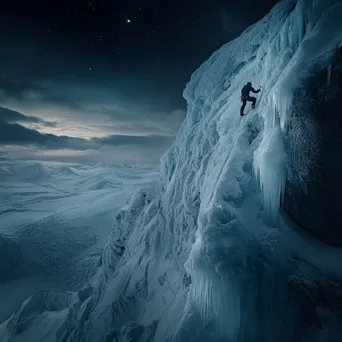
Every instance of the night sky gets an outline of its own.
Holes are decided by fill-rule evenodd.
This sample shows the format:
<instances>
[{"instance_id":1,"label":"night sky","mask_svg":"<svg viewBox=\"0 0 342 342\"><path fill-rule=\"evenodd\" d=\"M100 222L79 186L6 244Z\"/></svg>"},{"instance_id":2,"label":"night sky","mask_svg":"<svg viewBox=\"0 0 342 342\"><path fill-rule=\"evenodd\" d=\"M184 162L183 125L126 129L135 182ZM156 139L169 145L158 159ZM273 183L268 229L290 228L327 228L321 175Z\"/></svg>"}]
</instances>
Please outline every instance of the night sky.
<instances>
[{"instance_id":1,"label":"night sky","mask_svg":"<svg viewBox=\"0 0 342 342\"><path fill-rule=\"evenodd\" d=\"M182 92L191 75L211 54L225 43L236 37L247 27L264 16L277 1L273 0L258 1L253 0L169 1L121 1L109 0L85 1L81 0L59 1L17 1L13 0L0 3L0 158L58 161L72 163L100 163L157 164L162 153L170 146L185 115L186 104L182 97Z\"/></svg>"}]
</instances>

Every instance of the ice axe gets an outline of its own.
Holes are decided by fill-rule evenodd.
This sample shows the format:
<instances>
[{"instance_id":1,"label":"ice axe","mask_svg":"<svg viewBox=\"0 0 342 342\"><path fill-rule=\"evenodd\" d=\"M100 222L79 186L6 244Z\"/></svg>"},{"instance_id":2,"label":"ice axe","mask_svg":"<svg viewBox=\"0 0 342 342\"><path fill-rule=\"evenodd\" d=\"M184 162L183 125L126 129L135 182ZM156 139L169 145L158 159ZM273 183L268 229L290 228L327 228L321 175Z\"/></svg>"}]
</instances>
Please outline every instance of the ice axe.
<instances>
[{"instance_id":1,"label":"ice axe","mask_svg":"<svg viewBox=\"0 0 342 342\"><path fill-rule=\"evenodd\" d=\"M262 88L264 87L260 85L258 86L260 90L264 89Z\"/></svg>"}]
</instances>

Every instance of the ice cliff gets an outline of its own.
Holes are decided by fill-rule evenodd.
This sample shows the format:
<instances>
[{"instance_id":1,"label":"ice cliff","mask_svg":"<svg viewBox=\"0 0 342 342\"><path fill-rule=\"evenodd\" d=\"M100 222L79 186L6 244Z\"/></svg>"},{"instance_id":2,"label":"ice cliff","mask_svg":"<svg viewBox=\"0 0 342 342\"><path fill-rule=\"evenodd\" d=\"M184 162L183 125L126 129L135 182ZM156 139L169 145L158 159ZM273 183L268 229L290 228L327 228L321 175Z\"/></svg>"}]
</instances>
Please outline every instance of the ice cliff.
<instances>
[{"instance_id":1,"label":"ice cliff","mask_svg":"<svg viewBox=\"0 0 342 342\"><path fill-rule=\"evenodd\" d=\"M310 220L296 210L299 206L306 207L308 190L316 181L311 176L319 150L315 142L324 141L314 134L320 126L315 120L321 107L336 103L341 90L342 1L334 0L283 0L264 18L213 54L192 76L184 92L188 105L187 116L172 147L162 158L160 180L138 190L131 200L117 213L110 238L99 261L97 273L90 283L76 294L42 291L24 303L11 318L0 327L1 341L155 341L223 341L237 342L340 341L342 306L341 268L342 251L330 245L320 227L311 229ZM240 117L240 89L247 81L263 86L255 110L248 109L244 118ZM296 196L291 184L296 186L300 195ZM316 228L323 234L311 234Z\"/></svg>"}]
</instances>

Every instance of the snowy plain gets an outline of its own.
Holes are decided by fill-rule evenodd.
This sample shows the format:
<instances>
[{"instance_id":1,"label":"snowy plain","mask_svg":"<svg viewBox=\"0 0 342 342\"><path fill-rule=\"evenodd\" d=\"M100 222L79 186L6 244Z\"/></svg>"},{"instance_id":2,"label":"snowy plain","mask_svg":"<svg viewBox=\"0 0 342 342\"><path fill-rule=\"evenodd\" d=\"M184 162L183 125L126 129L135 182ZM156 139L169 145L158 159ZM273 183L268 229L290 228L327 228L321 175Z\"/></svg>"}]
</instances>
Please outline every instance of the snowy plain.
<instances>
[{"instance_id":1,"label":"snowy plain","mask_svg":"<svg viewBox=\"0 0 342 342\"><path fill-rule=\"evenodd\" d=\"M193 74L184 92L188 105L187 116L172 147L162 158L159 181L141 187L116 214L112 230L94 275L80 291L68 293L41 292L24 302L14 315L0 326L0 336L3 341L79 341L96 342L141 341L252 342L340 342L342 334L341 321L341 250L323 244L297 227L279 208L280 198L291 158L291 146L287 140L293 95L297 87L305 87L305 80L313 73L328 67L337 49L342 47L342 2L335 0L283 0L263 19L249 28L237 39L223 46ZM245 117L240 117L240 88L249 81L264 87L255 110L248 110Z\"/></svg>"},{"instance_id":2,"label":"snowy plain","mask_svg":"<svg viewBox=\"0 0 342 342\"><path fill-rule=\"evenodd\" d=\"M126 166L108 166L104 165L84 166L52 165L28 162L7 162L3 161L0 166L0 255L1 259L0 272L0 322L8 317L20 304L37 290L47 288L70 290L79 289L93 274L111 230L116 211L131 197L136 188L158 178L158 172L151 169L136 169Z\"/></svg>"}]
</instances>

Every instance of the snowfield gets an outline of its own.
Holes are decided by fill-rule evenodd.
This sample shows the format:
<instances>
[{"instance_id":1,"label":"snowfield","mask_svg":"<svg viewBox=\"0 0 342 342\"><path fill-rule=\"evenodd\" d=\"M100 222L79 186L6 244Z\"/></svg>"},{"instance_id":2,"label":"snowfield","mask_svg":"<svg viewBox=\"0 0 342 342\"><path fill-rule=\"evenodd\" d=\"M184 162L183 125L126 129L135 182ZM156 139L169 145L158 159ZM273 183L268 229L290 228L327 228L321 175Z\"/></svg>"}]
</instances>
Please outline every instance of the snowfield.
<instances>
[{"instance_id":1,"label":"snowfield","mask_svg":"<svg viewBox=\"0 0 342 342\"><path fill-rule=\"evenodd\" d=\"M120 341L239 342L339 342L342 335L341 314L342 276L340 268L342 257L340 249L327 246L299 228L279 207L291 158L291 145L287 138L294 91L314 72L326 69L342 43L342 2L335 0L283 0L262 20L249 28L237 39L223 46L193 74L184 92L188 105L187 116L172 147L162 158L159 181L141 186L130 199L116 214L110 236L93 273L81 290L62 294L47 290L36 294L25 302L0 328L0 341L57 341L116 342ZM264 86L255 110L246 110L246 117L240 118L240 89L247 81ZM95 200L85 195L77 200L79 213ZM102 189L97 199L106 203L113 189ZM79 244L86 246L89 240L80 238ZM71 219L78 221L72 209Z\"/></svg>"},{"instance_id":2,"label":"snowfield","mask_svg":"<svg viewBox=\"0 0 342 342\"><path fill-rule=\"evenodd\" d=\"M108 240L116 211L129 199L139 186L158 179L159 172L148 169L138 169L122 166L48 166L37 163L16 163L2 162L0 166L0 258L0 318L1 322L11 314L15 308L38 289L47 288L74 290L83 286L94 273L99 261L103 247Z\"/></svg>"}]
</instances>

